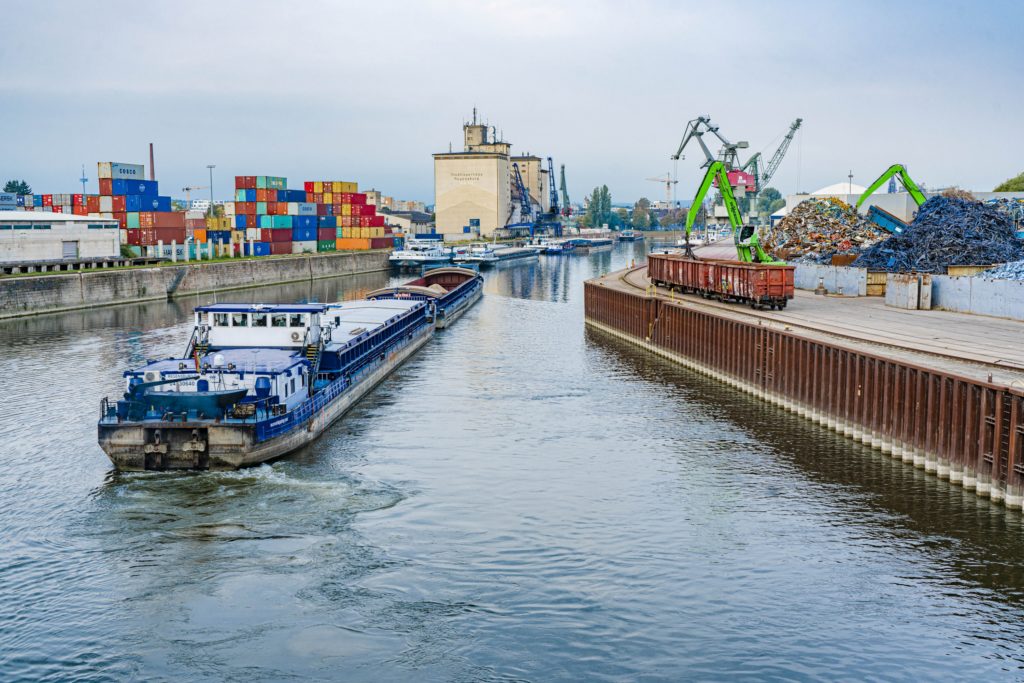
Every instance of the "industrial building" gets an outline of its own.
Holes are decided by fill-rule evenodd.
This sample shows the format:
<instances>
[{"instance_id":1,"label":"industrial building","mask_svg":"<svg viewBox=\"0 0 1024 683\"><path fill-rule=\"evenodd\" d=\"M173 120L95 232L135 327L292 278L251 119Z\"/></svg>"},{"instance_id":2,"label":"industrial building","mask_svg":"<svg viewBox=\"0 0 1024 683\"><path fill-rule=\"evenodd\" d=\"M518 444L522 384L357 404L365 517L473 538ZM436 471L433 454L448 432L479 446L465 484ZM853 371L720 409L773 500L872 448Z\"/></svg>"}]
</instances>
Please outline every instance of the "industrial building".
<instances>
[{"instance_id":1,"label":"industrial building","mask_svg":"<svg viewBox=\"0 0 1024 683\"><path fill-rule=\"evenodd\" d=\"M531 203L540 214L550 210L549 173L543 166L541 157L531 155L511 156L511 144L501 138L495 127L479 122L474 108L472 121L464 123L464 150L434 154L435 184L435 219L436 231L448 240L459 240L490 236L507 225L518 221L522 211L513 199L514 163L518 168Z\"/></svg>"},{"instance_id":2,"label":"industrial building","mask_svg":"<svg viewBox=\"0 0 1024 683\"><path fill-rule=\"evenodd\" d=\"M44 212L11 211L0 213L0 263L52 261L67 259L86 259L120 257L120 233L118 221L93 217Z\"/></svg>"}]
</instances>

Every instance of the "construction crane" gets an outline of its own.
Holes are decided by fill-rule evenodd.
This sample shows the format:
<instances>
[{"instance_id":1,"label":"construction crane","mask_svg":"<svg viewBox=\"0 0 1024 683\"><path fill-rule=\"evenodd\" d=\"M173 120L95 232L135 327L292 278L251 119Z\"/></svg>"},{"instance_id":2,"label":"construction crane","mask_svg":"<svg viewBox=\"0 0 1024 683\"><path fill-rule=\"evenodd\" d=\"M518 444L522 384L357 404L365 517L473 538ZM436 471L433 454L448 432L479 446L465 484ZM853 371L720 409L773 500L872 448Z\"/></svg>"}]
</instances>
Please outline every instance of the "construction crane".
<instances>
[{"instance_id":1,"label":"construction crane","mask_svg":"<svg viewBox=\"0 0 1024 683\"><path fill-rule=\"evenodd\" d=\"M194 191L209 189L209 186L190 186L182 188L182 191L186 193L186 207L190 209L191 208L190 193Z\"/></svg>"},{"instance_id":2,"label":"construction crane","mask_svg":"<svg viewBox=\"0 0 1024 683\"><path fill-rule=\"evenodd\" d=\"M550 199L550 213L553 215L557 215L560 213L558 203L558 192L555 183L553 167L553 161L551 157L547 157L548 167L548 172Z\"/></svg>"},{"instance_id":3,"label":"construction crane","mask_svg":"<svg viewBox=\"0 0 1024 683\"><path fill-rule=\"evenodd\" d=\"M572 212L570 201L568 193L565 172L565 166L563 163L560 167L560 188L562 200L562 214L567 217L571 216Z\"/></svg>"},{"instance_id":4,"label":"construction crane","mask_svg":"<svg viewBox=\"0 0 1024 683\"><path fill-rule=\"evenodd\" d=\"M796 133L802 123L802 118L798 118L791 124L788 132L765 167L761 169L761 152L755 153L743 166L741 170L749 172L754 176L755 195L761 192L777 171Z\"/></svg>"},{"instance_id":5,"label":"construction crane","mask_svg":"<svg viewBox=\"0 0 1024 683\"><path fill-rule=\"evenodd\" d=\"M666 209L674 208L674 204L672 200L673 194L673 186L677 184L678 180L673 180L671 174L666 174L666 177L645 178L648 181L663 183L665 184L666 200Z\"/></svg>"}]
</instances>

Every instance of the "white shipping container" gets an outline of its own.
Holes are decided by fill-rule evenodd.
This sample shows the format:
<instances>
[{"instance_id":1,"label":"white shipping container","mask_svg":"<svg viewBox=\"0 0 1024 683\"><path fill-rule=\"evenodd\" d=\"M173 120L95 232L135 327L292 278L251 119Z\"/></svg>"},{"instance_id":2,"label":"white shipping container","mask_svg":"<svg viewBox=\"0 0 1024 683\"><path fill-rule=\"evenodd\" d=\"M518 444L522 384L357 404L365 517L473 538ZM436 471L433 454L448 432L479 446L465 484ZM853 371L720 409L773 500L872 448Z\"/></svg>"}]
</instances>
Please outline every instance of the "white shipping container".
<instances>
[{"instance_id":1,"label":"white shipping container","mask_svg":"<svg viewBox=\"0 0 1024 683\"><path fill-rule=\"evenodd\" d=\"M289 202L287 205L287 215L293 216L298 215L298 203L294 202Z\"/></svg>"},{"instance_id":2,"label":"white shipping container","mask_svg":"<svg viewBox=\"0 0 1024 683\"><path fill-rule=\"evenodd\" d=\"M100 213L110 213L113 211L112 200L112 196L100 196L99 201Z\"/></svg>"},{"instance_id":3,"label":"white shipping container","mask_svg":"<svg viewBox=\"0 0 1024 683\"><path fill-rule=\"evenodd\" d=\"M101 179L118 179L145 180L145 173L143 165L119 163L115 162L98 162L98 177Z\"/></svg>"},{"instance_id":4,"label":"white shipping container","mask_svg":"<svg viewBox=\"0 0 1024 683\"><path fill-rule=\"evenodd\" d=\"M236 215L235 204L234 202L224 202L223 206L224 208L224 212L226 216L232 216Z\"/></svg>"},{"instance_id":5,"label":"white shipping container","mask_svg":"<svg viewBox=\"0 0 1024 683\"><path fill-rule=\"evenodd\" d=\"M292 241L292 254L313 253L317 253L317 242L315 241Z\"/></svg>"},{"instance_id":6,"label":"white shipping container","mask_svg":"<svg viewBox=\"0 0 1024 683\"><path fill-rule=\"evenodd\" d=\"M260 230L256 228L246 228L246 241L259 241L260 237Z\"/></svg>"}]
</instances>

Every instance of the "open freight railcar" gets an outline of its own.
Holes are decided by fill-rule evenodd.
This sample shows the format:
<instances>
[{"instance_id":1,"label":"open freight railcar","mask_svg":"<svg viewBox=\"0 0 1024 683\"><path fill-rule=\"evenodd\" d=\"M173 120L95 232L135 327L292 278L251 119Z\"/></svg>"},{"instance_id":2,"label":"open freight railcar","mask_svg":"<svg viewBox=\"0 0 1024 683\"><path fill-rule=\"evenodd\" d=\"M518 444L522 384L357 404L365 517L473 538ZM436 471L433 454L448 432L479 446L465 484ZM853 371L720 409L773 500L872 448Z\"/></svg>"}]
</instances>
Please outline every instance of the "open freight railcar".
<instances>
[{"instance_id":1,"label":"open freight railcar","mask_svg":"<svg viewBox=\"0 0 1024 683\"><path fill-rule=\"evenodd\" d=\"M746 303L755 308L772 308L781 310L794 295L794 266L753 263L734 261L689 258L684 255L670 254L649 254L648 259L648 271L651 281L657 285L720 300Z\"/></svg>"}]
</instances>

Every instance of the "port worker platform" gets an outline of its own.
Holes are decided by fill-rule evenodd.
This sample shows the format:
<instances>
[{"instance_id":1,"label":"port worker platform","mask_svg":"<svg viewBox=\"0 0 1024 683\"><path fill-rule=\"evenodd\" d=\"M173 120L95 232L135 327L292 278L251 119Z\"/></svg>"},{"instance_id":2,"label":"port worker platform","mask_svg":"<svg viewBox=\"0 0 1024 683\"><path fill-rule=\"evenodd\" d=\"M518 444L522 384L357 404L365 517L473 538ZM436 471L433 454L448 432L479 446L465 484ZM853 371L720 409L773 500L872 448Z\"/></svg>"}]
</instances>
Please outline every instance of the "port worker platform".
<instances>
[{"instance_id":1,"label":"port worker platform","mask_svg":"<svg viewBox=\"0 0 1024 683\"><path fill-rule=\"evenodd\" d=\"M882 297L859 297L823 296L798 289L788 308L782 311L754 310L740 304L706 300L698 296L674 293L667 288L652 286L645 265L602 276L592 281L606 287L669 299L683 305L696 307L827 342L862 349L867 352L987 381L991 372L992 382L1024 388L1024 322L937 310L904 310L886 306Z\"/></svg>"}]
</instances>

